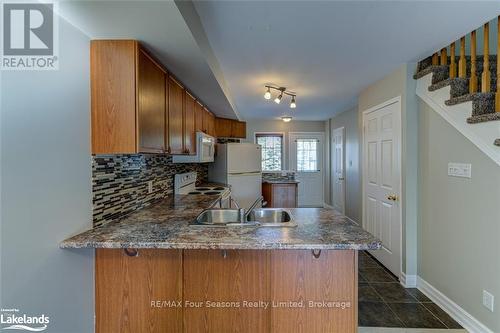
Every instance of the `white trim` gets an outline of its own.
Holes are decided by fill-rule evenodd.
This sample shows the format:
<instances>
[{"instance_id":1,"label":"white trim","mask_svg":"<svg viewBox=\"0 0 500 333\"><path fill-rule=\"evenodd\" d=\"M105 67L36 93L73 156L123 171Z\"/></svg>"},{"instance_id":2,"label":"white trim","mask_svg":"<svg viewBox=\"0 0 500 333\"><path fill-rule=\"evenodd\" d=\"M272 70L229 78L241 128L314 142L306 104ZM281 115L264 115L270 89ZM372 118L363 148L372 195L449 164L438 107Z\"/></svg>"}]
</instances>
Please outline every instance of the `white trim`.
<instances>
[{"instance_id":1,"label":"white trim","mask_svg":"<svg viewBox=\"0 0 500 333\"><path fill-rule=\"evenodd\" d=\"M417 278L417 288L430 299L440 307L468 331L472 333L495 333L474 317L426 281L419 276Z\"/></svg>"},{"instance_id":2,"label":"white trim","mask_svg":"<svg viewBox=\"0 0 500 333\"><path fill-rule=\"evenodd\" d=\"M323 207L329 209L334 209L334 207L333 206L328 204L325 202L324 204L323 202Z\"/></svg>"},{"instance_id":3,"label":"white trim","mask_svg":"<svg viewBox=\"0 0 500 333\"><path fill-rule=\"evenodd\" d=\"M500 136L500 121L493 121L474 124L468 124L466 121L471 114L472 110L472 102L467 102L451 106L447 106L444 102L450 97L450 85L431 92L428 89L432 82L432 73L431 73L417 80L416 94L435 111L443 118L454 127L489 157L500 166L500 149L493 144L494 140Z\"/></svg>"},{"instance_id":4,"label":"white trim","mask_svg":"<svg viewBox=\"0 0 500 333\"><path fill-rule=\"evenodd\" d=\"M364 158L365 150L364 144L365 134L364 124L366 115L389 105L396 103L400 103L400 115L399 119L400 123L399 125L400 131L399 159L400 179L400 185L398 190L400 199L399 211L400 217L400 254L399 271L402 272L403 252L403 205L405 205L405 198L402 191L403 181L403 139L403 126L402 103L401 95L400 95L386 101L365 110L362 113L361 126L362 124L361 133L361 140L360 147L361 159L360 164L361 168L362 200L362 220L361 227L366 230L365 225L366 220L365 215L365 187L364 180L366 176L365 157Z\"/></svg>"},{"instance_id":5,"label":"white trim","mask_svg":"<svg viewBox=\"0 0 500 333\"><path fill-rule=\"evenodd\" d=\"M342 155L343 153L342 160L342 169L343 173L342 177L344 178L343 191L342 209L341 213L345 216L346 196L346 189L347 185L346 176L346 131L345 126L342 126L331 130L331 134L330 143L331 147L330 151L333 152L335 148L333 141L336 132L341 131L342 133ZM330 178L331 196L330 201L334 204L333 188L334 180L334 158L335 154L330 154L332 163L332 167L330 169Z\"/></svg>"},{"instance_id":6,"label":"white trim","mask_svg":"<svg viewBox=\"0 0 500 333\"><path fill-rule=\"evenodd\" d=\"M416 288L417 286L417 276L415 275L407 275L403 272L401 272L399 277L400 283L403 287L408 288Z\"/></svg>"},{"instance_id":7,"label":"white trim","mask_svg":"<svg viewBox=\"0 0 500 333\"><path fill-rule=\"evenodd\" d=\"M325 198L325 181L326 175L325 171L326 167L326 159L329 155L327 156L326 146L325 141L325 132L288 132L288 138L289 142L288 149L288 163L289 169L293 170L297 175L298 171L292 168L292 154L293 156L292 147L292 138L298 136L316 136L320 137L323 147L323 152L321 170L323 180L323 184L321 189L323 205ZM309 206L300 206L305 208Z\"/></svg>"}]
</instances>

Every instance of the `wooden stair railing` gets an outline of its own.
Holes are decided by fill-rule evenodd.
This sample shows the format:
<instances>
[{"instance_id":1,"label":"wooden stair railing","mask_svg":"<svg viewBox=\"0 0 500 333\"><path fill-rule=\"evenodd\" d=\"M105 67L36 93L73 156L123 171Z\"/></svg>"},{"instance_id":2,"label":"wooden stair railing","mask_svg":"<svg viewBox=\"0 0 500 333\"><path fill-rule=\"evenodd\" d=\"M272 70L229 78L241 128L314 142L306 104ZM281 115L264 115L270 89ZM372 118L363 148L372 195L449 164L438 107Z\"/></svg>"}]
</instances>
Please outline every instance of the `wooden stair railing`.
<instances>
[{"instance_id":1,"label":"wooden stair railing","mask_svg":"<svg viewBox=\"0 0 500 333\"><path fill-rule=\"evenodd\" d=\"M481 84L481 92L486 93L490 92L491 82L490 70L489 65L489 23L485 23L483 33L484 31L483 40L483 68Z\"/></svg>"},{"instance_id":2,"label":"wooden stair railing","mask_svg":"<svg viewBox=\"0 0 500 333\"><path fill-rule=\"evenodd\" d=\"M459 68L459 77L462 78L466 78L466 63L465 50L465 46L466 40L464 35L460 40L460 49Z\"/></svg>"},{"instance_id":3,"label":"wooden stair railing","mask_svg":"<svg viewBox=\"0 0 500 333\"><path fill-rule=\"evenodd\" d=\"M471 73L469 83L469 91L471 94L477 92L478 81L477 77L476 54L477 41L476 40L476 32L475 30L471 32L471 52Z\"/></svg>"}]
</instances>

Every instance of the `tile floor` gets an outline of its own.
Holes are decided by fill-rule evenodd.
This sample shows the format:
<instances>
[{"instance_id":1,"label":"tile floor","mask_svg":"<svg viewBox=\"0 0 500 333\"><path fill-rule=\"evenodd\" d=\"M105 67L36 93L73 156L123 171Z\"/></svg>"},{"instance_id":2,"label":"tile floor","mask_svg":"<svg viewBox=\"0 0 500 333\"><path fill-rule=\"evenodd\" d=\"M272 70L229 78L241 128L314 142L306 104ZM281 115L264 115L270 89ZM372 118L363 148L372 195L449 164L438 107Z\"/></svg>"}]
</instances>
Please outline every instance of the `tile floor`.
<instances>
[{"instance_id":1,"label":"tile floor","mask_svg":"<svg viewBox=\"0 0 500 333\"><path fill-rule=\"evenodd\" d=\"M438 306L429 299L416 288L405 289L399 282L396 277L387 270L377 261L366 252L359 252L358 300L359 302L358 321L359 327L388 327L411 328L448 329L462 329L462 327Z\"/></svg>"}]
</instances>

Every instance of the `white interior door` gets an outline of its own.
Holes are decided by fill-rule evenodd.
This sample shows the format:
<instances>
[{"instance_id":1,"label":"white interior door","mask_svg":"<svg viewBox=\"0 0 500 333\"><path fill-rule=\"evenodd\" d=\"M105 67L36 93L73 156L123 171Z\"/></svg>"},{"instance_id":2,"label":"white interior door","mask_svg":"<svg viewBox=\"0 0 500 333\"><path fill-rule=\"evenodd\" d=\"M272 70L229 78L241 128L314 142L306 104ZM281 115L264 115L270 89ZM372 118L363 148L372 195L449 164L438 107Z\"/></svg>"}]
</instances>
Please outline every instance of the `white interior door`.
<instances>
[{"instance_id":1,"label":"white interior door","mask_svg":"<svg viewBox=\"0 0 500 333\"><path fill-rule=\"evenodd\" d=\"M401 206L400 202L401 166L401 105L399 97L363 113L363 128L364 132L363 147L363 227L382 241L382 250L370 251L380 262L398 277L401 273Z\"/></svg>"},{"instance_id":2,"label":"white interior door","mask_svg":"<svg viewBox=\"0 0 500 333\"><path fill-rule=\"evenodd\" d=\"M332 185L333 191L332 204L335 209L345 215L345 165L344 150L345 142L344 138L345 134L344 126L336 129L332 131L332 145L333 149L332 170Z\"/></svg>"},{"instance_id":3,"label":"white interior door","mask_svg":"<svg viewBox=\"0 0 500 333\"><path fill-rule=\"evenodd\" d=\"M324 145L324 133L290 133L290 155L290 168L296 172L296 177L299 182L298 187L298 207L323 207L324 203L323 165Z\"/></svg>"}]
</instances>

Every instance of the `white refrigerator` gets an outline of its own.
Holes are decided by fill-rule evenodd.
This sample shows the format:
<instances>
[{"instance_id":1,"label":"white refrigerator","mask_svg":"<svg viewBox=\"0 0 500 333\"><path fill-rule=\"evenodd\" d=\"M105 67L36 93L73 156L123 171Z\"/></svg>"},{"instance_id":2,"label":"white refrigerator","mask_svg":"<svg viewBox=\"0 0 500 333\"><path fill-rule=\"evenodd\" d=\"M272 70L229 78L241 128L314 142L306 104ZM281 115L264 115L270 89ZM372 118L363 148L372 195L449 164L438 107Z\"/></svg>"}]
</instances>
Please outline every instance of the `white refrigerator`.
<instances>
[{"instance_id":1,"label":"white refrigerator","mask_svg":"<svg viewBox=\"0 0 500 333\"><path fill-rule=\"evenodd\" d=\"M261 145L246 143L227 143L225 144L217 144L216 149L214 162L209 165L209 181L217 182L231 185L231 197L238 202L241 208L249 208L256 199L262 195Z\"/></svg>"}]
</instances>

